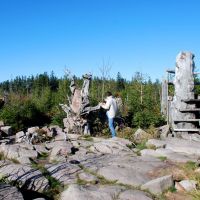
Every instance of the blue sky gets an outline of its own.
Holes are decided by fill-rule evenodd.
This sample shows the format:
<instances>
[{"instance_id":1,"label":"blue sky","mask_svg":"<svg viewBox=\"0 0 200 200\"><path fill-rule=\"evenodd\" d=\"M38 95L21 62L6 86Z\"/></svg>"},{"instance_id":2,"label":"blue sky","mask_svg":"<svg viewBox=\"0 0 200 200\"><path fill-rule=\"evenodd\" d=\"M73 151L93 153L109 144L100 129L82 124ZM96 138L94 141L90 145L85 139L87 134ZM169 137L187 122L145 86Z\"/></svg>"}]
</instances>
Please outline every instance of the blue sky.
<instances>
[{"instance_id":1,"label":"blue sky","mask_svg":"<svg viewBox=\"0 0 200 200\"><path fill-rule=\"evenodd\" d=\"M176 55L181 51L190 51L194 53L196 65L200 67L200 1L198 0L0 0L0 81L2 81L13 78L18 75L28 76L34 74L54 71L57 76L63 76L65 67L69 69L75 75L80 76L86 72L90 72L94 75L101 76L100 69L102 66L103 60L111 65L110 76L114 79L118 71L125 79L131 79L135 72L139 71L150 76L153 80L162 78L167 68L174 68Z\"/></svg>"}]
</instances>

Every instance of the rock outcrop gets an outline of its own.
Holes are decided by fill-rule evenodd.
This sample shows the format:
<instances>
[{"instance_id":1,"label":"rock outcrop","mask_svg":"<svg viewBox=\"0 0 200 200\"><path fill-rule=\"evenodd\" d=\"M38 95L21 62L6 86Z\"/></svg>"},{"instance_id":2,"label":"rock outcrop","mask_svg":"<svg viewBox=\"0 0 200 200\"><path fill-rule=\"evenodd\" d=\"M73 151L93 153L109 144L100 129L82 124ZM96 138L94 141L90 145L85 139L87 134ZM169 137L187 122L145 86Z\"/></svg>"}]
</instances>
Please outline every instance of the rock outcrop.
<instances>
[{"instance_id":1,"label":"rock outcrop","mask_svg":"<svg viewBox=\"0 0 200 200\"><path fill-rule=\"evenodd\" d=\"M35 144L31 144L24 141L13 144L0 144L0 151L1 157L0 166L0 178L13 186L12 191L21 197L14 185L21 191L36 192L41 198L45 199L45 195L52 195L51 191L57 191L56 195L60 195L61 199L78 199L82 200L87 199L89 200L102 198L109 199L117 198L119 200L136 199L141 200L150 200L161 194L170 188L174 186L174 181L184 191L190 190L195 187L195 182L191 181L174 180L174 173L166 170L169 166L168 162L173 163L186 163L189 161L198 162L200 154L199 149L199 142L186 140L179 138L165 138L164 140L154 139L149 139L146 144L147 149L140 150L129 140L117 137L108 139L95 137L82 136L78 134L66 134L66 138L60 137L59 132L62 136L63 130L57 126L53 126L42 129L33 128L29 129L30 134L35 132L42 133L45 138L47 132L52 134L45 143L40 142ZM137 138L143 139L143 134L137 134ZM58 134L61 140L55 139ZM164 169L165 173L161 173Z\"/></svg>"}]
</instances>

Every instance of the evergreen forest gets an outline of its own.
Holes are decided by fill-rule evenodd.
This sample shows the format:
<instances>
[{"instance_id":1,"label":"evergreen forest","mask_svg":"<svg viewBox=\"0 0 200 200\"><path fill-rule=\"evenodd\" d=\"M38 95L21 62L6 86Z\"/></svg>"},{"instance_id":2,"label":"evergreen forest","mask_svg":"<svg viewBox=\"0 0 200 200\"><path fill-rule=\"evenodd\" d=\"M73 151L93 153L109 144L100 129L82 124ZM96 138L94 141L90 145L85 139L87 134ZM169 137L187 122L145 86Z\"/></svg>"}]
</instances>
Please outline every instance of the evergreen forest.
<instances>
[{"instance_id":1,"label":"evergreen forest","mask_svg":"<svg viewBox=\"0 0 200 200\"><path fill-rule=\"evenodd\" d=\"M70 76L66 74L61 79L55 76L54 71L49 74L45 72L45 73L34 76L27 77L25 76L17 77L12 80L0 83L0 93L2 100L3 98L5 103L1 102L0 119L4 121L4 123L11 126L16 131L22 130L32 126L43 126L53 124L63 126L63 122L62 121L66 114L62 110L59 105L59 103L68 104L68 96L70 96L70 91L69 87L70 83ZM123 78L119 71L115 79L104 77L93 77L90 86L90 102L92 106L97 105L103 98L106 91L111 91L115 95L122 97L123 106L121 110L121 115L125 122L127 127L136 128L140 127L142 128L157 127L163 125L165 121L160 112L161 83L157 80L152 82L151 78L139 72L135 73L130 81ZM83 80L79 77L74 76L77 87L81 88Z\"/></svg>"}]
</instances>

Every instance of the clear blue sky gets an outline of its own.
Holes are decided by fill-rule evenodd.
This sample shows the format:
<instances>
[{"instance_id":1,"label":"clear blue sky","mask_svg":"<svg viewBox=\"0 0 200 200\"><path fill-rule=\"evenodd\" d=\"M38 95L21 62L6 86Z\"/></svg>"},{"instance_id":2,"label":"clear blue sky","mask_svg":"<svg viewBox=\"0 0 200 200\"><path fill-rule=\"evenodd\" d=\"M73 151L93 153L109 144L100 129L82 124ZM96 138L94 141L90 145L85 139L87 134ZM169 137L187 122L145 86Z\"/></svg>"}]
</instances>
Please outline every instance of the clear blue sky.
<instances>
[{"instance_id":1,"label":"clear blue sky","mask_svg":"<svg viewBox=\"0 0 200 200\"><path fill-rule=\"evenodd\" d=\"M150 76L154 81L156 78L161 79L166 69L174 67L176 55L181 51L192 51L195 55L196 66L200 66L199 62L200 56L200 0L0 0L0 81L2 81L13 78L18 75L35 75L39 73L54 71L57 76L63 76L65 67L69 68L73 74L80 76L86 72L91 72L95 75L100 76L100 69L103 60L109 61L112 66L110 73L111 77L115 78L118 70L124 78L130 79L137 70Z\"/></svg>"}]
</instances>

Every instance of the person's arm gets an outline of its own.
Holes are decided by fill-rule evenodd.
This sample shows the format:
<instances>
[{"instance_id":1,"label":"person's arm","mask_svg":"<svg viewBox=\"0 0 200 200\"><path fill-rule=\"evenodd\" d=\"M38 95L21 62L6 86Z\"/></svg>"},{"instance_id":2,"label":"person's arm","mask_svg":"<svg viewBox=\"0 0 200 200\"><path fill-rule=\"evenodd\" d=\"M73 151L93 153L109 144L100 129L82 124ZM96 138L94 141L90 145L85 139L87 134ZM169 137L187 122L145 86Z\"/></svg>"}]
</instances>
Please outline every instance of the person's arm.
<instances>
[{"instance_id":1,"label":"person's arm","mask_svg":"<svg viewBox=\"0 0 200 200\"><path fill-rule=\"evenodd\" d=\"M106 100L106 103L105 104L101 104L101 107L107 110L109 110L111 103L111 101L110 100Z\"/></svg>"}]
</instances>

